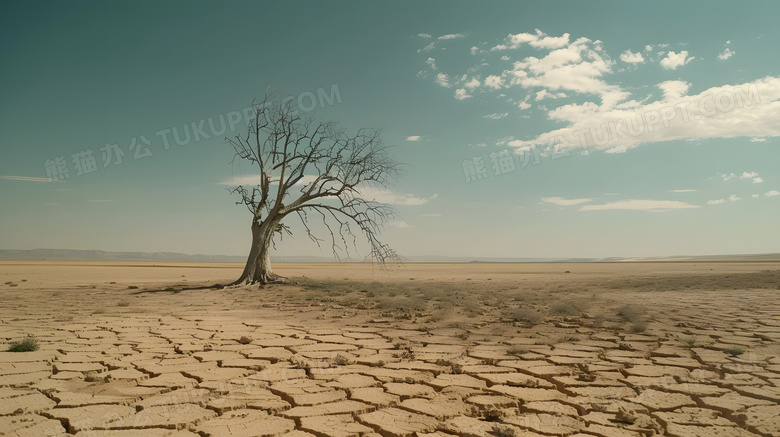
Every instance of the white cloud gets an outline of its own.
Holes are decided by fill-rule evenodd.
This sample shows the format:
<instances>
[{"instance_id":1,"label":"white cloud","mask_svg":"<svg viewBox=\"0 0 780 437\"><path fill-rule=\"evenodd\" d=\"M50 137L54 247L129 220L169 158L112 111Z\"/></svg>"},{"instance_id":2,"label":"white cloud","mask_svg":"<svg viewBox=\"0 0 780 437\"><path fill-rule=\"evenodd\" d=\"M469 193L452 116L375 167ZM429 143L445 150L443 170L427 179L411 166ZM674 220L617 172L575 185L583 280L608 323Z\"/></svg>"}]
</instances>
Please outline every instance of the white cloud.
<instances>
[{"instance_id":1,"label":"white cloud","mask_svg":"<svg viewBox=\"0 0 780 437\"><path fill-rule=\"evenodd\" d=\"M630 51L632 50L627 50L620 55L620 59L624 62L628 63L633 64L643 63L645 61L643 56L640 52L634 53Z\"/></svg>"},{"instance_id":2,"label":"white cloud","mask_svg":"<svg viewBox=\"0 0 780 437\"><path fill-rule=\"evenodd\" d=\"M679 201L657 200L644 200L630 199L632 200L617 201L599 205L585 205L580 208L579 211L614 210L631 210L657 212L678 209L699 208L699 206Z\"/></svg>"},{"instance_id":3,"label":"white cloud","mask_svg":"<svg viewBox=\"0 0 780 437\"><path fill-rule=\"evenodd\" d=\"M432 36L432 35L425 33L421 33L416 36L423 38L431 38Z\"/></svg>"},{"instance_id":4,"label":"white cloud","mask_svg":"<svg viewBox=\"0 0 780 437\"><path fill-rule=\"evenodd\" d=\"M766 193L765 192L765 196L769 197L778 196L780 195L780 192L779 192L775 190L772 190Z\"/></svg>"},{"instance_id":5,"label":"white cloud","mask_svg":"<svg viewBox=\"0 0 780 437\"><path fill-rule=\"evenodd\" d=\"M504 118L509 115L507 114L509 113L492 113L494 114L489 114L482 117L483 118L491 119L496 120Z\"/></svg>"},{"instance_id":6,"label":"white cloud","mask_svg":"<svg viewBox=\"0 0 780 437\"><path fill-rule=\"evenodd\" d=\"M461 89L457 89L455 93L455 98L458 100L462 100L473 97L464 89L462 87Z\"/></svg>"},{"instance_id":7,"label":"white cloud","mask_svg":"<svg viewBox=\"0 0 780 437\"><path fill-rule=\"evenodd\" d=\"M574 205L591 202L594 199L587 198L571 199L567 199L560 197L545 197L541 198L542 202L555 204L561 206L569 206Z\"/></svg>"},{"instance_id":8,"label":"white cloud","mask_svg":"<svg viewBox=\"0 0 780 437\"><path fill-rule=\"evenodd\" d=\"M724 60L728 59L736 53L728 48L727 48L717 56L719 60Z\"/></svg>"},{"instance_id":9,"label":"white cloud","mask_svg":"<svg viewBox=\"0 0 780 437\"><path fill-rule=\"evenodd\" d=\"M626 98L629 94L621 90L619 86L609 85L600 78L611 72L615 63L603 55L598 44L586 38L579 38L564 48L550 51L544 58L529 57L513 63L513 68L502 73L508 83L525 88L543 88L549 91L570 91L578 93L596 95L600 97L605 105L610 106Z\"/></svg>"},{"instance_id":10,"label":"white cloud","mask_svg":"<svg viewBox=\"0 0 780 437\"><path fill-rule=\"evenodd\" d=\"M526 102L529 100L530 96L529 94L523 101L518 103L518 107L522 110L528 109L531 108L532 105Z\"/></svg>"},{"instance_id":11,"label":"white cloud","mask_svg":"<svg viewBox=\"0 0 780 437\"><path fill-rule=\"evenodd\" d=\"M673 190L668 190L668 192L679 193L693 192L697 192L699 190L693 189L677 189Z\"/></svg>"},{"instance_id":12,"label":"white cloud","mask_svg":"<svg viewBox=\"0 0 780 437\"><path fill-rule=\"evenodd\" d=\"M472 55L475 55L480 52L480 49L476 46L472 46L474 47L471 47L470 51Z\"/></svg>"},{"instance_id":13,"label":"white cloud","mask_svg":"<svg viewBox=\"0 0 780 437\"><path fill-rule=\"evenodd\" d=\"M712 205L721 204L725 203L727 201L724 199L718 199L716 200L711 200L707 202L708 205Z\"/></svg>"},{"instance_id":14,"label":"white cloud","mask_svg":"<svg viewBox=\"0 0 780 437\"><path fill-rule=\"evenodd\" d=\"M621 152L648 143L696 139L780 136L780 125L776 121L780 115L780 77L767 77L744 84L714 87L692 96L684 96L670 100L666 98L647 103L633 100L608 107L591 102L567 104L548 111L548 119L558 122L568 122L568 126L544 133L531 140L515 142L509 145L516 147L545 146L552 144L568 143L573 148L579 147L610 152Z\"/></svg>"},{"instance_id":15,"label":"white cloud","mask_svg":"<svg viewBox=\"0 0 780 437\"><path fill-rule=\"evenodd\" d=\"M36 182L63 182L65 181L55 180L55 179L35 177L19 176L6 175L4 176L0 176L0 179L11 180L21 181Z\"/></svg>"},{"instance_id":16,"label":"white cloud","mask_svg":"<svg viewBox=\"0 0 780 437\"><path fill-rule=\"evenodd\" d=\"M660 65L665 69L669 69L674 70L681 66L685 65L696 57L688 57L689 52L684 50L679 53L675 53L674 51L669 51L666 57L660 61Z\"/></svg>"},{"instance_id":17,"label":"white cloud","mask_svg":"<svg viewBox=\"0 0 780 437\"><path fill-rule=\"evenodd\" d=\"M447 74L445 73L438 73L434 82L443 87L448 88L451 86L449 82L449 78Z\"/></svg>"},{"instance_id":18,"label":"white cloud","mask_svg":"<svg viewBox=\"0 0 780 437\"><path fill-rule=\"evenodd\" d=\"M493 75L489 75L485 80L485 86L486 86L493 89L500 89L503 85L504 87L503 80L500 76Z\"/></svg>"},{"instance_id":19,"label":"white cloud","mask_svg":"<svg viewBox=\"0 0 780 437\"><path fill-rule=\"evenodd\" d=\"M659 83L658 86L662 91L665 100L677 100L687 95L688 90L691 84L683 81L673 80L672 80Z\"/></svg>"},{"instance_id":20,"label":"white cloud","mask_svg":"<svg viewBox=\"0 0 780 437\"><path fill-rule=\"evenodd\" d=\"M414 136L408 136L406 139L406 141L417 142L417 141L421 141L421 136L417 135L412 135Z\"/></svg>"},{"instance_id":21,"label":"white cloud","mask_svg":"<svg viewBox=\"0 0 780 437\"><path fill-rule=\"evenodd\" d=\"M732 173L729 174L721 173L718 175L725 181L733 179L741 179L739 180L752 179L753 184L758 184L764 182L757 172L744 172L740 175Z\"/></svg>"},{"instance_id":22,"label":"white cloud","mask_svg":"<svg viewBox=\"0 0 780 437\"><path fill-rule=\"evenodd\" d=\"M435 58L430 57L426 60L426 64L428 64L431 68L433 70L437 70Z\"/></svg>"},{"instance_id":23,"label":"white cloud","mask_svg":"<svg viewBox=\"0 0 780 437\"><path fill-rule=\"evenodd\" d=\"M751 142L765 142L768 140L765 138L759 138L755 137L750 139Z\"/></svg>"},{"instance_id":24,"label":"white cloud","mask_svg":"<svg viewBox=\"0 0 780 437\"><path fill-rule=\"evenodd\" d=\"M752 197L753 198L757 198L761 195L757 194L752 194L751 198Z\"/></svg>"},{"instance_id":25,"label":"white cloud","mask_svg":"<svg viewBox=\"0 0 780 437\"><path fill-rule=\"evenodd\" d=\"M510 58L511 57L507 55L503 55L500 59L504 61L508 61Z\"/></svg>"},{"instance_id":26,"label":"white cloud","mask_svg":"<svg viewBox=\"0 0 780 437\"><path fill-rule=\"evenodd\" d=\"M395 205L412 206L423 205L436 198L439 195L433 194L432 196L425 198L418 197L412 194L395 192L388 189L366 186L359 189L360 194L364 199L381 203Z\"/></svg>"},{"instance_id":27,"label":"white cloud","mask_svg":"<svg viewBox=\"0 0 780 437\"><path fill-rule=\"evenodd\" d=\"M540 90L542 91L537 92L535 97L535 101L539 101L544 99L546 98L553 99L566 98L567 96L566 94L562 92L556 93L550 93L545 89Z\"/></svg>"},{"instance_id":28,"label":"white cloud","mask_svg":"<svg viewBox=\"0 0 780 437\"><path fill-rule=\"evenodd\" d=\"M417 53L424 52L428 52L434 49L435 47L435 42L431 42L424 47L420 49L418 49Z\"/></svg>"},{"instance_id":29,"label":"white cloud","mask_svg":"<svg viewBox=\"0 0 780 437\"><path fill-rule=\"evenodd\" d=\"M652 52L654 47L653 45L645 45L644 50L646 52Z\"/></svg>"},{"instance_id":30,"label":"white cloud","mask_svg":"<svg viewBox=\"0 0 780 437\"><path fill-rule=\"evenodd\" d=\"M535 48L544 49L555 49L563 47L569 44L570 34L566 33L559 37L551 37L537 29L535 29L536 34L522 33L514 35L510 34L507 38L505 44L500 44L494 47L490 50L497 50L516 49L524 44L528 44Z\"/></svg>"},{"instance_id":31,"label":"white cloud","mask_svg":"<svg viewBox=\"0 0 780 437\"><path fill-rule=\"evenodd\" d=\"M472 90L479 87L480 85L480 80L475 77L470 80L464 84L464 87L469 90Z\"/></svg>"},{"instance_id":32,"label":"white cloud","mask_svg":"<svg viewBox=\"0 0 780 437\"><path fill-rule=\"evenodd\" d=\"M736 201L740 200L740 197L739 197L734 194L733 194L729 196L728 200L733 202Z\"/></svg>"},{"instance_id":33,"label":"white cloud","mask_svg":"<svg viewBox=\"0 0 780 437\"><path fill-rule=\"evenodd\" d=\"M506 137L500 138L500 139L496 141L496 145L499 146L507 145L507 144L515 139L515 137L513 136L508 136Z\"/></svg>"},{"instance_id":34,"label":"white cloud","mask_svg":"<svg viewBox=\"0 0 780 437\"><path fill-rule=\"evenodd\" d=\"M438 37L439 40L448 40L452 39L461 38L465 36L465 35L458 33L456 34L449 34L443 35Z\"/></svg>"}]
</instances>

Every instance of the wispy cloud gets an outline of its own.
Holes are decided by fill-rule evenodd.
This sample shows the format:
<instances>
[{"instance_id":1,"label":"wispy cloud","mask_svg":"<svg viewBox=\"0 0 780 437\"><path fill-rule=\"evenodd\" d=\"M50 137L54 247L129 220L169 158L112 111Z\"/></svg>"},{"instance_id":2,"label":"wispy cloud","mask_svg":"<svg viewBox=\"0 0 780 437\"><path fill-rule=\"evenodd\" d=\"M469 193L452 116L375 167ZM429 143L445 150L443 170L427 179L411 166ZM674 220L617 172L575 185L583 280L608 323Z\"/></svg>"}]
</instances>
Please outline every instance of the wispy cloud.
<instances>
[{"instance_id":1,"label":"wispy cloud","mask_svg":"<svg viewBox=\"0 0 780 437\"><path fill-rule=\"evenodd\" d=\"M11 180L21 181L36 182L63 182L63 181L47 178L34 177L20 176L4 175L6 176L0 176L0 179Z\"/></svg>"},{"instance_id":2,"label":"wispy cloud","mask_svg":"<svg viewBox=\"0 0 780 437\"><path fill-rule=\"evenodd\" d=\"M769 197L778 196L780 195L780 192L779 192L775 190L772 190L766 193L765 192L765 196Z\"/></svg>"},{"instance_id":3,"label":"wispy cloud","mask_svg":"<svg viewBox=\"0 0 780 437\"><path fill-rule=\"evenodd\" d=\"M454 33L456 34L449 34L443 35L438 37L439 40L448 40L452 39L463 38L465 35L458 33Z\"/></svg>"},{"instance_id":4,"label":"wispy cloud","mask_svg":"<svg viewBox=\"0 0 780 437\"><path fill-rule=\"evenodd\" d=\"M448 88L452 85L449 82L449 78L447 74L445 73L438 73L434 82L441 86L447 88Z\"/></svg>"},{"instance_id":5,"label":"wispy cloud","mask_svg":"<svg viewBox=\"0 0 780 437\"><path fill-rule=\"evenodd\" d=\"M736 53L727 47L723 52L719 53L717 57L721 60L726 60L728 59Z\"/></svg>"},{"instance_id":6,"label":"wispy cloud","mask_svg":"<svg viewBox=\"0 0 780 437\"><path fill-rule=\"evenodd\" d=\"M485 115L481 118L484 118L496 120L504 118L508 116L510 114L505 112L506 113L496 113Z\"/></svg>"},{"instance_id":7,"label":"wispy cloud","mask_svg":"<svg viewBox=\"0 0 780 437\"><path fill-rule=\"evenodd\" d=\"M432 35L425 33L421 33L417 35L417 36L421 38L431 38L432 36Z\"/></svg>"},{"instance_id":8,"label":"wispy cloud","mask_svg":"<svg viewBox=\"0 0 780 437\"><path fill-rule=\"evenodd\" d=\"M472 97L472 95L468 93L465 89L461 88L462 89L457 89L455 93L455 98L458 100L462 100L467 99Z\"/></svg>"},{"instance_id":9,"label":"wispy cloud","mask_svg":"<svg viewBox=\"0 0 780 437\"><path fill-rule=\"evenodd\" d=\"M734 179L744 180L748 179L752 180L752 183L757 184L763 183L764 181L757 172L744 172L740 175L733 173L727 174L723 173L719 173L719 175L724 181L728 181Z\"/></svg>"},{"instance_id":10,"label":"wispy cloud","mask_svg":"<svg viewBox=\"0 0 780 437\"><path fill-rule=\"evenodd\" d=\"M533 47L541 49L557 49L567 46L569 43L570 34L566 33L559 37L551 37L537 28L534 34L527 33L511 34L507 37L504 44L500 44L490 49L495 51L520 48L522 45L527 44Z\"/></svg>"},{"instance_id":11,"label":"wispy cloud","mask_svg":"<svg viewBox=\"0 0 780 437\"><path fill-rule=\"evenodd\" d=\"M594 199L586 198L571 199L567 199L560 197L545 197L541 198L541 202L550 203L561 206L569 206L574 205L591 202Z\"/></svg>"},{"instance_id":12,"label":"wispy cloud","mask_svg":"<svg viewBox=\"0 0 780 437\"><path fill-rule=\"evenodd\" d=\"M578 211L628 210L658 212L680 209L699 208L699 206L689 204L685 202L665 200L644 200L632 199L597 205L584 205Z\"/></svg>"},{"instance_id":13,"label":"wispy cloud","mask_svg":"<svg viewBox=\"0 0 780 437\"><path fill-rule=\"evenodd\" d=\"M427 203L436 198L439 194L434 194L426 198L419 197L408 193L401 193L386 189L366 186L359 189L360 194L364 199L374 201L381 203L394 205L413 206L422 205Z\"/></svg>"},{"instance_id":14,"label":"wispy cloud","mask_svg":"<svg viewBox=\"0 0 780 437\"><path fill-rule=\"evenodd\" d=\"M415 142L421 141L422 137L418 135L411 135L413 136L408 136L406 139L406 141Z\"/></svg>"}]
</instances>

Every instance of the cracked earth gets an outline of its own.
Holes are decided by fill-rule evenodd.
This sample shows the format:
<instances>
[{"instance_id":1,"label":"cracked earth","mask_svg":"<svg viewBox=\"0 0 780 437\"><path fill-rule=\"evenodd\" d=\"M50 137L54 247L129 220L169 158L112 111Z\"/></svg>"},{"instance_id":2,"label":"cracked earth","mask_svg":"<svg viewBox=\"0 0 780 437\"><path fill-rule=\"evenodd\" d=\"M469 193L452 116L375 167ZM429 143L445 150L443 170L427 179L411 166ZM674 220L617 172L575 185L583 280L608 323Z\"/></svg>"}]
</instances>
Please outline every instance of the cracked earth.
<instances>
[{"instance_id":1,"label":"cracked earth","mask_svg":"<svg viewBox=\"0 0 780 437\"><path fill-rule=\"evenodd\" d=\"M34 335L41 348L31 352L0 352L0 436L279 436L296 437L599 436L603 437L676 436L780 436L780 264L717 263L633 265L410 265L390 275L353 265L279 265L276 271L291 278L290 284L256 288L185 290L186 285L206 285L236 277L241 266L0 262L0 340L3 351L13 341Z\"/></svg>"}]
</instances>

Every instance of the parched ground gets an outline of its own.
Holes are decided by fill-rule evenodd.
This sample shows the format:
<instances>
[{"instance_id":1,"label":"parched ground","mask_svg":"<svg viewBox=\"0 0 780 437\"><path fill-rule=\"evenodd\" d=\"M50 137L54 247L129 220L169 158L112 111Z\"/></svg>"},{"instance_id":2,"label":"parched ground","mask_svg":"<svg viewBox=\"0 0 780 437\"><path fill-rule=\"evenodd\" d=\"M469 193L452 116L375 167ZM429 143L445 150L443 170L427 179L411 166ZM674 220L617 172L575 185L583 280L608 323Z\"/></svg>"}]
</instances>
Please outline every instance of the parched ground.
<instances>
[{"instance_id":1,"label":"parched ground","mask_svg":"<svg viewBox=\"0 0 780 437\"><path fill-rule=\"evenodd\" d=\"M276 271L291 278L291 283L260 288L184 289L229 281L239 275L241 265L221 264L0 262L0 350L33 335L40 348L32 352L0 352L0 435L15 436L385 436L675 436L780 436L780 263L481 264L412 264L387 272L356 264L278 264Z\"/></svg>"}]
</instances>

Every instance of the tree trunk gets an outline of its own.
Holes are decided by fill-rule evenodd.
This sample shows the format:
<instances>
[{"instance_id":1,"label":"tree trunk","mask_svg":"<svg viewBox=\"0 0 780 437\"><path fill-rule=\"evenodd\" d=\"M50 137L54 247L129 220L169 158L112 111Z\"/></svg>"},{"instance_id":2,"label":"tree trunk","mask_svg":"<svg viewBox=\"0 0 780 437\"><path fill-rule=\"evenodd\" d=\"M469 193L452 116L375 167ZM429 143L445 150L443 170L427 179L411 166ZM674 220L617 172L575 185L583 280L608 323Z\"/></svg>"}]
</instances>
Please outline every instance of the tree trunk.
<instances>
[{"instance_id":1,"label":"tree trunk","mask_svg":"<svg viewBox=\"0 0 780 437\"><path fill-rule=\"evenodd\" d=\"M275 225L274 221L266 220L260 224L254 221L251 228L252 232L252 244L245 268L241 276L233 285L240 284L253 284L257 283L264 284L275 282L282 282L284 278L274 273L271 268L270 257L270 251Z\"/></svg>"}]
</instances>

